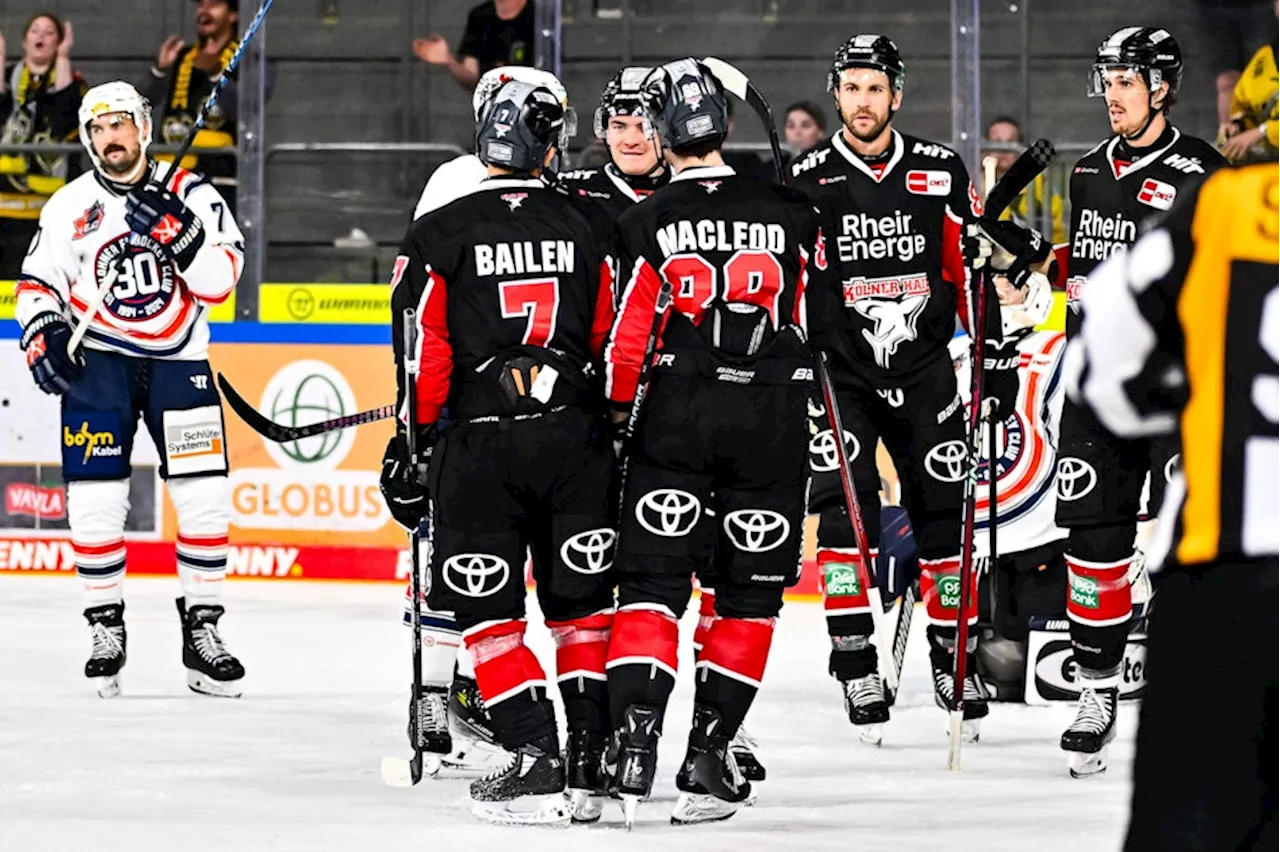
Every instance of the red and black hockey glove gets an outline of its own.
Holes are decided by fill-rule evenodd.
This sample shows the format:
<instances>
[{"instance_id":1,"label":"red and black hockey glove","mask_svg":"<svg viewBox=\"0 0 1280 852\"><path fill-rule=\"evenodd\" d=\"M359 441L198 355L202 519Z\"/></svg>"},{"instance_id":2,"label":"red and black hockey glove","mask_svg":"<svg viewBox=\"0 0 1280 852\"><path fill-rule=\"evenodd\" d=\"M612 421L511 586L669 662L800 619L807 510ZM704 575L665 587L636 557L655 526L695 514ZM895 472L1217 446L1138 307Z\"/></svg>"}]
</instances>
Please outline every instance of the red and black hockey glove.
<instances>
[{"instance_id":1,"label":"red and black hockey glove","mask_svg":"<svg viewBox=\"0 0 1280 852\"><path fill-rule=\"evenodd\" d=\"M72 334L71 328L64 317L54 312L43 312L32 319L23 330L20 345L26 356L27 363L39 388L46 393L54 395L64 394L83 371L83 359L68 354L68 344Z\"/></svg>"},{"instance_id":2,"label":"red and black hockey glove","mask_svg":"<svg viewBox=\"0 0 1280 852\"><path fill-rule=\"evenodd\" d=\"M427 474L436 437L435 426L418 427L417 441L418 461L416 467L409 458L406 427L398 424L396 433L389 442L385 450L380 479L380 488L390 513L397 522L410 531L416 531L429 512L429 493L427 485Z\"/></svg>"},{"instance_id":3,"label":"red and black hockey glove","mask_svg":"<svg viewBox=\"0 0 1280 852\"><path fill-rule=\"evenodd\" d=\"M149 235L166 247L179 269L184 270L192 263L204 240L204 226L202 220L175 195L163 187L148 183L130 193L126 199L125 219L131 230L136 233Z\"/></svg>"}]
</instances>

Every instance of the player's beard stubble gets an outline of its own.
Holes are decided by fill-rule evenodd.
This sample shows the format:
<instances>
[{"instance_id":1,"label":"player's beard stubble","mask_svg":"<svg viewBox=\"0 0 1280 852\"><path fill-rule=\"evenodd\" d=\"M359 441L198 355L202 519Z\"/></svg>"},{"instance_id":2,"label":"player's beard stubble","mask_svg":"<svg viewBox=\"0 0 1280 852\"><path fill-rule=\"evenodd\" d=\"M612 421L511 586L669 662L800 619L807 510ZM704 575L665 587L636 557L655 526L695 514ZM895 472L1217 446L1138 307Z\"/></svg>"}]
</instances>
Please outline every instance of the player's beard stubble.
<instances>
[{"instance_id":1,"label":"player's beard stubble","mask_svg":"<svg viewBox=\"0 0 1280 852\"><path fill-rule=\"evenodd\" d=\"M120 180L129 177L136 170L141 154L140 146L131 149L118 143L110 143L105 146L100 155L103 171L112 179ZM112 156L123 152L124 157Z\"/></svg>"},{"instance_id":2,"label":"player's beard stubble","mask_svg":"<svg viewBox=\"0 0 1280 852\"><path fill-rule=\"evenodd\" d=\"M861 143L873 143L883 135L891 120L893 114L892 109L888 109L882 114L877 114L871 109L861 109L849 116L841 115L846 131ZM856 123L857 118L871 118L873 122L870 131L860 131Z\"/></svg>"}]
</instances>

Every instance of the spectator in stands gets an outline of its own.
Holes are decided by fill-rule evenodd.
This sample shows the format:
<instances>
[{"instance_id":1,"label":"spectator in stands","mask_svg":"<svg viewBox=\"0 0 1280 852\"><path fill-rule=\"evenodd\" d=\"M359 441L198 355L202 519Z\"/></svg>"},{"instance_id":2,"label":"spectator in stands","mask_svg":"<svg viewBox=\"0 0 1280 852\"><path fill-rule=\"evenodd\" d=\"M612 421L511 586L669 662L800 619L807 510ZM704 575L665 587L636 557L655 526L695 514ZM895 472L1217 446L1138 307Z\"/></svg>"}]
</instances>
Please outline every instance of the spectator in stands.
<instances>
[{"instance_id":1,"label":"spectator in stands","mask_svg":"<svg viewBox=\"0 0 1280 852\"><path fill-rule=\"evenodd\" d=\"M5 40L0 36L0 144L75 141L77 134L77 111L88 85L72 68L70 54L73 44L73 25L43 11L30 18L23 32L23 58L11 68L4 68ZM17 277L30 242L38 228L39 215L47 199L70 178L79 174L79 156L0 153L0 280Z\"/></svg>"},{"instance_id":2,"label":"spectator in stands","mask_svg":"<svg viewBox=\"0 0 1280 852\"><path fill-rule=\"evenodd\" d=\"M1270 42L1256 52L1235 86L1229 121L1220 127L1218 146L1226 158L1233 163L1276 161L1280 152L1280 81L1277 74L1277 21L1270 28ZM1280 0L1273 7L1280 16Z\"/></svg>"},{"instance_id":3,"label":"spectator in stands","mask_svg":"<svg viewBox=\"0 0 1280 852\"><path fill-rule=\"evenodd\" d=\"M470 94L482 74L496 67L511 65L532 66L534 62L535 16L533 0L488 0L471 9L456 57L443 36L436 34L414 40L413 49L416 56L426 63L444 67L461 87Z\"/></svg>"},{"instance_id":4,"label":"spectator in stands","mask_svg":"<svg viewBox=\"0 0 1280 852\"><path fill-rule=\"evenodd\" d=\"M189 45L179 36L173 34L164 41L149 75L137 87L152 104L154 139L157 143L179 144L193 125L206 98L221 78L221 71L238 47L239 0L194 0L198 5L196 16L196 42ZM193 148L231 147L236 145L239 100L236 81L232 80L222 89L215 107L194 140ZM217 186L234 214L236 203L236 157L231 154L187 155L180 166L202 172ZM272 87L273 75L268 73L266 82L268 94ZM171 161L171 157L158 153L157 160Z\"/></svg>"},{"instance_id":5,"label":"spectator in stands","mask_svg":"<svg viewBox=\"0 0 1280 852\"><path fill-rule=\"evenodd\" d=\"M1196 0L1202 24L1201 29L1210 42L1211 68L1216 75L1218 119L1220 125L1230 121L1234 90L1247 60L1271 38L1275 38L1276 24L1271 0Z\"/></svg>"},{"instance_id":6,"label":"spectator in stands","mask_svg":"<svg viewBox=\"0 0 1280 852\"><path fill-rule=\"evenodd\" d=\"M1051 185L1046 173L1041 173L1002 214L1001 218L1010 219L1024 227L1032 227L1042 232L1056 244L1066 243L1066 234L1062 195L1060 189ZM1011 116L1001 115L991 121L986 131L986 141L1000 144L999 148L983 148L983 156L991 155L996 159L996 175L998 180L1014 164L1023 149L1024 140L1020 123ZM1048 215L1050 227L1046 227L1045 197L1049 199Z\"/></svg>"},{"instance_id":7,"label":"spectator in stands","mask_svg":"<svg viewBox=\"0 0 1280 852\"><path fill-rule=\"evenodd\" d=\"M797 151L797 157L823 141L826 134L826 120L822 109L811 101L799 101L788 106L785 113L784 136L786 144Z\"/></svg>"}]
</instances>

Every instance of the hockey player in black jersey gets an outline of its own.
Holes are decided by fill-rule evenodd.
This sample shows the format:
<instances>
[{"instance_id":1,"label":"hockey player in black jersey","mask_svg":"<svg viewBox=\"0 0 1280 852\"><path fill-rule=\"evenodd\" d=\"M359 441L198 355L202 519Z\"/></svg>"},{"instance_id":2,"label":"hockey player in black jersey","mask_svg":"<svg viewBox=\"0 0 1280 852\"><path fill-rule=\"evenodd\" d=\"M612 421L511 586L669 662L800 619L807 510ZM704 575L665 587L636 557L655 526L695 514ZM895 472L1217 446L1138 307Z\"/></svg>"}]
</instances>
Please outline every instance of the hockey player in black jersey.
<instances>
[{"instance_id":1,"label":"hockey player in black jersey","mask_svg":"<svg viewBox=\"0 0 1280 852\"><path fill-rule=\"evenodd\" d=\"M599 201L615 218L668 182L670 173L661 154L660 143L653 129L644 119L640 88L652 69L645 67L626 67L617 72L601 94L600 104L594 115L594 133L605 142L610 152L610 162L599 168L570 171L558 174L558 185L566 192Z\"/></svg>"},{"instance_id":2,"label":"hockey player in black jersey","mask_svg":"<svg viewBox=\"0 0 1280 852\"><path fill-rule=\"evenodd\" d=\"M952 706L955 632L959 595L962 484L966 459L965 424L947 344L953 335L957 313L969 328L969 277L962 251L963 227L981 213L979 198L959 157L946 146L907 136L893 129L892 120L902 103L906 69L895 43L882 35L866 34L852 36L836 53L827 81L843 124L838 133L790 166L795 184L805 190L821 209L829 257L842 282L844 332L836 345L833 374L857 491L874 559L880 531L879 477L875 462L877 439L883 440L901 477L904 501L918 543L936 700L944 709ZM848 715L863 741L878 745L889 711L878 669L871 610L855 540L839 482L834 440L825 412L814 407L810 451L815 480L810 509L819 516L818 563L823 575L832 675L840 681ZM993 287L988 294L987 390L1004 412L1012 411L1018 389L1016 348L1003 342ZM987 714L986 697L975 675L964 686L967 739L976 739L978 720ZM975 622L977 596L973 593L967 619Z\"/></svg>"},{"instance_id":3,"label":"hockey player in black jersey","mask_svg":"<svg viewBox=\"0 0 1280 852\"><path fill-rule=\"evenodd\" d=\"M1081 692L1076 718L1060 739L1073 775L1087 775L1106 769L1106 745L1113 739L1120 670L1134 605L1150 594L1142 564L1143 541L1153 523L1138 523L1142 488L1150 472L1147 518L1155 518L1166 488L1179 463L1178 435L1135 438L1113 436L1088 409L1067 400L1063 410L1058 465L1057 523L1070 530L1066 554L1069 576L1067 608ZM1065 280L1068 297L1067 334L1074 338L1080 326L1079 299L1088 277L1102 261L1136 241L1143 220L1169 210L1185 183L1219 167L1225 161L1207 142L1183 134L1168 121L1168 113L1177 96L1184 66L1177 41L1164 29L1129 27L1115 32L1099 46L1089 79L1091 96L1105 98L1112 136L1077 161L1071 176L1071 244L1058 248L1059 278Z\"/></svg>"},{"instance_id":4,"label":"hockey player in black jersey","mask_svg":"<svg viewBox=\"0 0 1280 852\"><path fill-rule=\"evenodd\" d=\"M805 401L815 394L812 359L803 329L807 318L837 299L816 217L808 200L795 191L740 177L724 164L719 151L727 130L725 92L708 68L691 58L657 68L644 88L646 119L656 128L674 176L669 184L619 220L621 304L606 352L607 389L618 423L626 423L642 384L650 335L659 340L643 400L627 443L617 560L619 607L609 648L608 689L619 754L612 784L623 800L628 825L653 782L664 714L677 672L679 619L689 602L692 576L709 553L718 579L715 613L698 658L693 725L676 783L681 792L671 819L681 824L729 818L752 791L728 751L761 682L784 589L797 581L808 478Z\"/></svg>"},{"instance_id":5,"label":"hockey player in black jersey","mask_svg":"<svg viewBox=\"0 0 1280 852\"><path fill-rule=\"evenodd\" d=\"M588 794L604 791L599 769L608 729L603 664L613 618L612 549L616 536L608 516L612 453L598 362L614 314L609 251L575 201L547 187L539 175L553 157L564 107L549 90L513 80L505 84L477 120L476 148L490 175L474 191L414 222L404 240L392 283L393 314L414 307L420 327L416 353L421 361L417 411L404 413L398 435L389 443L382 485L397 519L410 528L427 515L431 542L427 603L433 611L453 612L475 664L476 679L499 741L511 754L507 767L471 784L473 811L484 820L508 823L559 824L570 821L565 785ZM557 666L568 729L567 753L563 759L543 668L525 644L525 552L531 555L541 610L556 641ZM405 433L417 429L418 446L432 448L424 485L408 463ZM392 339L397 360L404 359L406 342L398 324ZM452 423L442 429L441 410L447 406Z\"/></svg>"}]
</instances>

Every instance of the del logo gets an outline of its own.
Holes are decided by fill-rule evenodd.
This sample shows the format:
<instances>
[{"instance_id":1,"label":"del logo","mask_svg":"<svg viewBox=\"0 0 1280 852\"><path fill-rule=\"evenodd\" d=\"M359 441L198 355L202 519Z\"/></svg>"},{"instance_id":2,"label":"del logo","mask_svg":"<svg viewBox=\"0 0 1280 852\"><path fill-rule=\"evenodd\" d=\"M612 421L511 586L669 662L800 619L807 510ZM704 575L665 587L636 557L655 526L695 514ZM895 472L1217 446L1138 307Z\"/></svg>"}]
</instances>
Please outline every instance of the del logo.
<instances>
[{"instance_id":1,"label":"del logo","mask_svg":"<svg viewBox=\"0 0 1280 852\"><path fill-rule=\"evenodd\" d=\"M907 172L906 179L907 188L912 194L939 196L946 196L951 192L952 177L949 172L938 170L912 170Z\"/></svg>"},{"instance_id":2,"label":"del logo","mask_svg":"<svg viewBox=\"0 0 1280 852\"><path fill-rule=\"evenodd\" d=\"M1176 196L1177 190L1173 185L1148 177L1143 183L1138 193L1137 197L1140 202L1161 210L1168 210L1172 205Z\"/></svg>"},{"instance_id":3,"label":"del logo","mask_svg":"<svg viewBox=\"0 0 1280 852\"><path fill-rule=\"evenodd\" d=\"M87 420L81 422L79 430L73 433L69 426L64 425L64 446L68 448L83 448L83 463L87 465L91 458L118 457L122 455L123 446L117 445L114 433L110 431L92 431Z\"/></svg>"}]
</instances>

